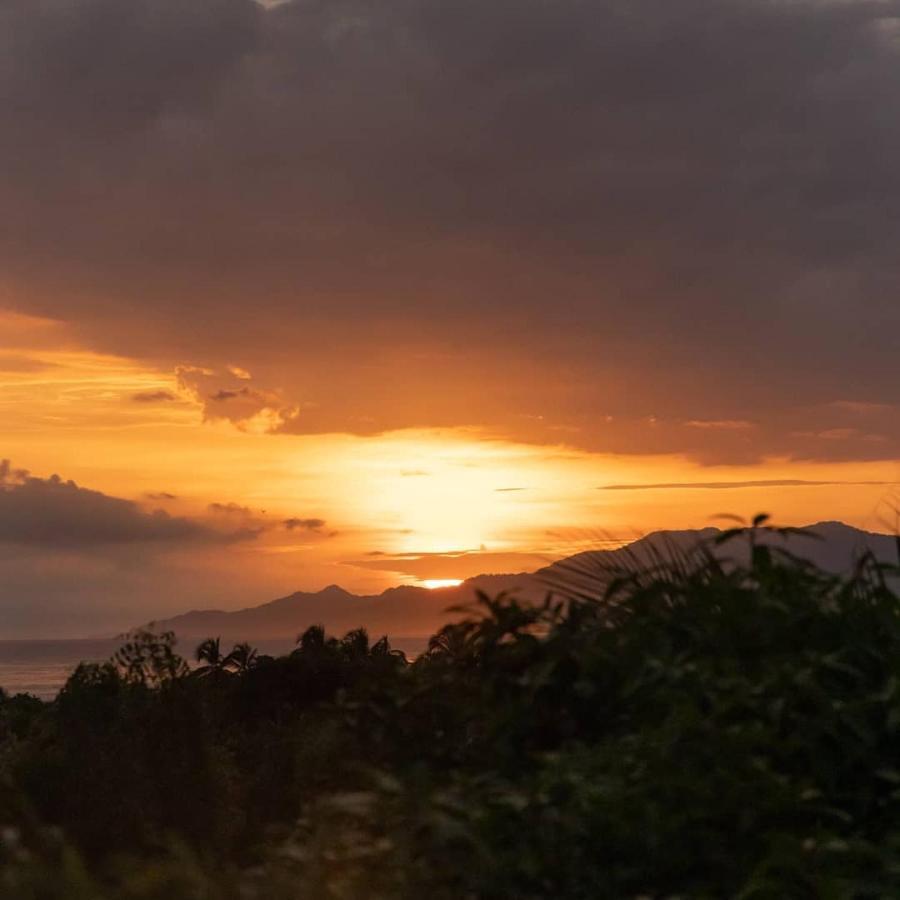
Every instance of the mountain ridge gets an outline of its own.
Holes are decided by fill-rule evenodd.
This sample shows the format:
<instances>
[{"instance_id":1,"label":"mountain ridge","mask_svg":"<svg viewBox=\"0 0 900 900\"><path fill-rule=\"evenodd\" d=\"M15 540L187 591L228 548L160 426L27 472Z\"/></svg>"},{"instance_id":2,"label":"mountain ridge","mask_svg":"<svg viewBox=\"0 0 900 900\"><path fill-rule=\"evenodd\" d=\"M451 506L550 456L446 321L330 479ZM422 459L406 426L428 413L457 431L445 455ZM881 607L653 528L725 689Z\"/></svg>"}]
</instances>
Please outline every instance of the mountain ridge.
<instances>
[{"instance_id":1,"label":"mountain ridge","mask_svg":"<svg viewBox=\"0 0 900 900\"><path fill-rule=\"evenodd\" d=\"M529 573L483 573L464 580L459 586L431 589L416 585L396 585L378 594L357 595L334 583L316 591L297 591L258 605L235 610L197 609L149 624L156 630L174 631L177 636L191 639L215 636L236 640L293 639L308 626L321 623L329 631L341 633L362 626L373 632L426 638L455 616L448 609L474 602L478 590L493 594L511 590L527 600L539 599L578 572L601 572L604 566L631 560L646 561L661 553L689 549L724 532L720 528L710 527L698 529L655 531L613 550L582 551ZM785 539L785 545L792 552L830 571L847 571L862 549L870 549L881 562L897 561L898 539L893 535L865 531L835 520L826 520L797 529L799 533ZM760 539L768 543L780 542L780 538L763 530ZM734 558L746 551L736 544L738 551L727 553ZM808 535L819 535L816 541Z\"/></svg>"}]
</instances>

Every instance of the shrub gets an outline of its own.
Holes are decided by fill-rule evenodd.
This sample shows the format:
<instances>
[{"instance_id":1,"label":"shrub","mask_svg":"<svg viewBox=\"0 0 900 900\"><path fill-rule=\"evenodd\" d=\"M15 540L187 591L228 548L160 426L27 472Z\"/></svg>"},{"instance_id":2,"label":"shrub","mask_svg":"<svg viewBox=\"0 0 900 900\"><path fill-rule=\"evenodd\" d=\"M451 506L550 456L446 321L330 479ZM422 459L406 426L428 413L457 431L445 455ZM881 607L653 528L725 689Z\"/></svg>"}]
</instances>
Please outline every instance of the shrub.
<instances>
[{"instance_id":1,"label":"shrub","mask_svg":"<svg viewBox=\"0 0 900 900\"><path fill-rule=\"evenodd\" d=\"M207 646L208 674L192 675L145 636L137 654L143 663L80 668L55 703L8 714L9 698L0 701L0 726L5 725L3 771L20 803L66 835L55 851L59 875L108 897L411 898L863 897L900 896L900 603L891 585L899 572L864 556L845 578L828 574L759 539L761 520L713 545L616 570L577 573L542 605L526 606L510 596L483 598L465 621L444 628L413 664L357 631L338 641L312 628L289 656L274 659ZM46 849L13 860L13 871L49 873ZM730 562L721 561L735 540L747 547Z\"/></svg>"}]
</instances>

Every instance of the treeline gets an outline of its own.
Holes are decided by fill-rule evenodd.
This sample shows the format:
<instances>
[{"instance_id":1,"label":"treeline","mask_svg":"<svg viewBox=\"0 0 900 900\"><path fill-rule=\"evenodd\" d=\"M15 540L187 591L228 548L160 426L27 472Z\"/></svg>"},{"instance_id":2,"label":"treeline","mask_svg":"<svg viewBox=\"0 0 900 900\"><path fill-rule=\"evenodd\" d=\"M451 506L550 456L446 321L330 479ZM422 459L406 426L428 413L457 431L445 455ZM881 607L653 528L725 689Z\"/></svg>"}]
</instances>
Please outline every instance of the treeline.
<instances>
[{"instance_id":1,"label":"treeline","mask_svg":"<svg viewBox=\"0 0 900 900\"><path fill-rule=\"evenodd\" d=\"M465 621L445 627L414 662L359 629L339 640L311 627L290 654L275 658L210 640L199 647L199 665L191 670L176 652L171 635L135 634L108 664L80 666L52 704L21 696L0 698L0 897L21 900L264 900L404 898L836 898L900 896L900 601L891 586L899 571L863 556L853 574L838 578L757 539L763 519L718 539L750 541L749 563L722 564L722 547L705 546L614 571L577 571L541 606L524 606L511 596L484 597Z\"/></svg>"}]
</instances>

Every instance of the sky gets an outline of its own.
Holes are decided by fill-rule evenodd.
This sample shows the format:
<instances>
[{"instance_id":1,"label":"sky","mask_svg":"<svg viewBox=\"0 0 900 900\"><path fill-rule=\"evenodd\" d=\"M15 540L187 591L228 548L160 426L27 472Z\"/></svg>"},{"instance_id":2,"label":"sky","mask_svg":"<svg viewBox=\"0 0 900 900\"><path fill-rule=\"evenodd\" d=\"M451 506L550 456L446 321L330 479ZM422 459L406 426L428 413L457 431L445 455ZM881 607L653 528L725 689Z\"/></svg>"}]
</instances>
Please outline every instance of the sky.
<instances>
[{"instance_id":1,"label":"sky","mask_svg":"<svg viewBox=\"0 0 900 900\"><path fill-rule=\"evenodd\" d=\"M3 0L0 14L0 460L0 637L98 635L196 607L236 608L335 582L357 592L487 572L532 570L546 560L663 528L704 527L719 514L769 512L790 525L835 518L878 531L893 528L900 475L900 277L900 2L893 0L301 0Z\"/></svg>"}]
</instances>

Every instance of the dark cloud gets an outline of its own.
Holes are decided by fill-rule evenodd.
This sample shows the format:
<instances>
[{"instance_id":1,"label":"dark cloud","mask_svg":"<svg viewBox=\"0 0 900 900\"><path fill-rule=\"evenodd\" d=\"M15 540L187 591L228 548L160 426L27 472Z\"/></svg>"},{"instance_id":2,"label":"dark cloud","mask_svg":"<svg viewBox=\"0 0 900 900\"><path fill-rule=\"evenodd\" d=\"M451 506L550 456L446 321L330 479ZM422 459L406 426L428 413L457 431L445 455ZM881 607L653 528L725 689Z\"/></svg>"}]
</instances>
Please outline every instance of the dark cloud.
<instances>
[{"instance_id":1,"label":"dark cloud","mask_svg":"<svg viewBox=\"0 0 900 900\"><path fill-rule=\"evenodd\" d=\"M723 490L733 489L779 487L857 486L888 486L895 483L882 481L825 481L790 479L777 479L773 480L756 480L713 482L682 482L639 484L617 484L602 486L599 490L625 491L646 490L676 489Z\"/></svg>"},{"instance_id":2,"label":"dark cloud","mask_svg":"<svg viewBox=\"0 0 900 900\"><path fill-rule=\"evenodd\" d=\"M368 553L364 559L352 561L350 565L373 570L403 573L416 578L467 578L478 575L512 573L533 571L549 563L550 559L538 553L503 552L487 551L482 549L455 553L431 553L392 555L381 553Z\"/></svg>"},{"instance_id":3,"label":"dark cloud","mask_svg":"<svg viewBox=\"0 0 900 900\"><path fill-rule=\"evenodd\" d=\"M519 437L628 452L682 451L707 461L748 460L772 454L821 459L900 457L895 337L900 327L900 167L900 4L894 0L744 0L715 4L702 0L343 0L284 3L266 11L250 0L54 0L39 4L15 1L0 7L0 201L0 258L6 290L19 307L72 320L101 349L224 370L236 358L254 375L253 397L230 384L202 385L208 413L273 431L370 433L411 425L481 424Z\"/></svg>"},{"instance_id":4,"label":"dark cloud","mask_svg":"<svg viewBox=\"0 0 900 900\"><path fill-rule=\"evenodd\" d=\"M0 465L0 543L41 547L89 548L133 544L180 544L198 542L241 540L254 536L245 529L224 532L188 518L172 516L162 510L146 511L134 502L80 487L74 481L65 481L56 475L44 479L32 476L25 470L14 470L5 459Z\"/></svg>"},{"instance_id":5,"label":"dark cloud","mask_svg":"<svg viewBox=\"0 0 900 900\"><path fill-rule=\"evenodd\" d=\"M132 401L140 403L148 403L169 402L174 401L178 398L172 392L164 390L159 391L137 392L132 397Z\"/></svg>"},{"instance_id":6,"label":"dark cloud","mask_svg":"<svg viewBox=\"0 0 900 900\"><path fill-rule=\"evenodd\" d=\"M170 501L178 499L177 495L167 492L157 492L155 493L149 493L145 495L147 499L159 501Z\"/></svg>"},{"instance_id":7,"label":"dark cloud","mask_svg":"<svg viewBox=\"0 0 900 900\"><path fill-rule=\"evenodd\" d=\"M238 391L231 391L222 389L213 394L208 398L214 402L223 402L234 399L240 396L249 396L250 392L246 390Z\"/></svg>"},{"instance_id":8,"label":"dark cloud","mask_svg":"<svg viewBox=\"0 0 900 900\"><path fill-rule=\"evenodd\" d=\"M251 597L272 598L298 573L293 569L271 573L248 565L250 542L264 542L267 535L282 527L281 521L233 503L214 504L203 516L176 516L75 484L55 476L40 479L0 458L0 632L4 637L75 636L120 632L137 622L174 614L196 607L245 606ZM175 500L173 495L163 492L145 496L149 500Z\"/></svg>"},{"instance_id":9,"label":"dark cloud","mask_svg":"<svg viewBox=\"0 0 900 900\"><path fill-rule=\"evenodd\" d=\"M215 502L208 504L208 509L211 513L223 515L246 517L253 517L253 511L248 507L231 502L226 503Z\"/></svg>"},{"instance_id":10,"label":"dark cloud","mask_svg":"<svg viewBox=\"0 0 900 900\"><path fill-rule=\"evenodd\" d=\"M229 365L220 370L191 366L178 366L176 372L181 387L203 406L205 419L209 421L227 420L242 428L255 428L262 431L277 432L286 428L299 412L299 407L290 407L281 392L247 386L244 382L252 379L251 375L243 369Z\"/></svg>"},{"instance_id":11,"label":"dark cloud","mask_svg":"<svg viewBox=\"0 0 900 900\"><path fill-rule=\"evenodd\" d=\"M217 516L241 519L248 526L252 526L257 534L275 527L275 523L265 518L265 510L261 510L258 514L249 507L230 502L226 503L215 502L208 505L209 512ZM312 517L307 518L291 517L278 523L289 531L301 530L303 531L321 533L327 524L324 519Z\"/></svg>"},{"instance_id":12,"label":"dark cloud","mask_svg":"<svg viewBox=\"0 0 900 900\"><path fill-rule=\"evenodd\" d=\"M319 532L325 527L326 521L320 518L296 518L292 517L283 522L284 527L289 531L293 531L298 529L302 530Z\"/></svg>"}]
</instances>

